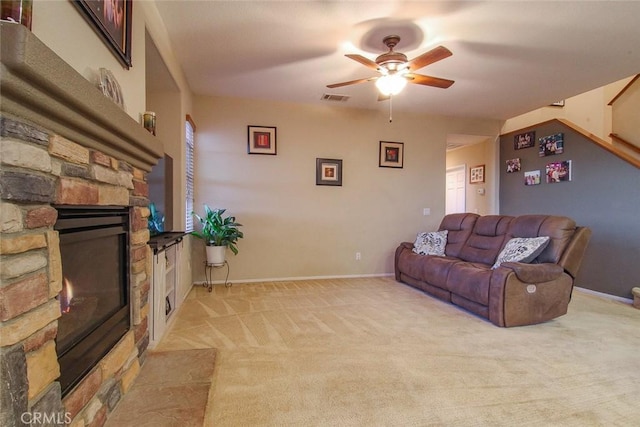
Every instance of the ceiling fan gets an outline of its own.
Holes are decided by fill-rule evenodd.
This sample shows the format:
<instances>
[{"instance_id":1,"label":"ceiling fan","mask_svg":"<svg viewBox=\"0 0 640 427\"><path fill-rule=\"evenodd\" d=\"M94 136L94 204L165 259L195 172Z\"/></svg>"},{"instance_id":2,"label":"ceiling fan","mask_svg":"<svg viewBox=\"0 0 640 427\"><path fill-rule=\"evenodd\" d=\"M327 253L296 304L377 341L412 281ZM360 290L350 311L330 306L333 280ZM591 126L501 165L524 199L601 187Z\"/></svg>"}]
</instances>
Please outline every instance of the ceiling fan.
<instances>
[{"instance_id":1,"label":"ceiling fan","mask_svg":"<svg viewBox=\"0 0 640 427\"><path fill-rule=\"evenodd\" d=\"M373 61L361 55L355 54L347 54L346 56L380 73L380 76L360 79L327 85L329 89L372 81L376 81L376 85L384 97L378 99L385 99L392 95L398 94L404 87L408 83L444 88L450 87L455 81L415 73L416 70L451 56L452 52L443 46L439 46L409 61L404 54L393 50L400 40L398 35L390 35L383 38L383 43L388 47L389 51L380 55Z\"/></svg>"}]
</instances>

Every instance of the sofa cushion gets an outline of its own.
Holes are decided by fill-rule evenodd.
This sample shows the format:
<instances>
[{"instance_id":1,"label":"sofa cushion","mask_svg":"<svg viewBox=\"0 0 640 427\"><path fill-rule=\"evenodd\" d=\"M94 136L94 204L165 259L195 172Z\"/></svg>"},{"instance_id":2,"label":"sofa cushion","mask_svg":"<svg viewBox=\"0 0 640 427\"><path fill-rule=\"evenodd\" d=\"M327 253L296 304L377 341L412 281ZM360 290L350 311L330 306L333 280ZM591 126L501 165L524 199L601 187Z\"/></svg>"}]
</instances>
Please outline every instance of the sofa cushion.
<instances>
[{"instance_id":1,"label":"sofa cushion","mask_svg":"<svg viewBox=\"0 0 640 427\"><path fill-rule=\"evenodd\" d=\"M448 290L453 294L456 294L469 300L483 305L488 307L489 301L489 297L490 281L493 270L490 269L490 265L480 263L460 262L453 265L450 270L446 285Z\"/></svg>"},{"instance_id":2,"label":"sofa cushion","mask_svg":"<svg viewBox=\"0 0 640 427\"><path fill-rule=\"evenodd\" d=\"M444 257L424 255L419 255L406 248L398 254L397 263L397 268L403 275L408 276L414 279L426 282L439 288L446 289L446 282L451 266L461 261L459 259L445 256Z\"/></svg>"},{"instance_id":3,"label":"sofa cushion","mask_svg":"<svg viewBox=\"0 0 640 427\"><path fill-rule=\"evenodd\" d=\"M429 232L422 232L418 234L414 243L413 252L422 255L445 256L445 248L447 241L448 230L443 230L443 231Z\"/></svg>"},{"instance_id":4,"label":"sofa cushion","mask_svg":"<svg viewBox=\"0 0 640 427\"><path fill-rule=\"evenodd\" d=\"M540 237L519 237L511 238L500 253L496 261L492 267L492 269L498 268L503 262L516 262L529 263L535 259L546 247L550 240L548 236L542 236Z\"/></svg>"},{"instance_id":5,"label":"sofa cushion","mask_svg":"<svg viewBox=\"0 0 640 427\"><path fill-rule=\"evenodd\" d=\"M492 215L479 217L476 222L472 232L467 241L461 249L459 257L464 261L488 264L488 267L494 263L503 246L506 234L509 228L509 224L514 218L510 216Z\"/></svg>"},{"instance_id":6,"label":"sofa cushion","mask_svg":"<svg viewBox=\"0 0 640 427\"><path fill-rule=\"evenodd\" d=\"M438 288L447 289L447 279L452 266L463 261L459 260L461 259L446 256L444 257L427 256L422 261L422 270L420 274L421 279Z\"/></svg>"},{"instance_id":7,"label":"sofa cushion","mask_svg":"<svg viewBox=\"0 0 640 427\"><path fill-rule=\"evenodd\" d=\"M511 222L508 233L508 238L517 237L528 237L549 236L550 240L548 245L542 253L537 257L537 261L543 263L558 263L559 260L576 230L576 225L575 221L567 217L562 216L544 215L523 215L516 218Z\"/></svg>"},{"instance_id":8,"label":"sofa cushion","mask_svg":"<svg viewBox=\"0 0 640 427\"><path fill-rule=\"evenodd\" d=\"M446 255L454 257L459 257L462 248L469 237L479 216L480 215L470 213L447 214L440 223L439 230L448 230L447 243L445 250Z\"/></svg>"}]
</instances>

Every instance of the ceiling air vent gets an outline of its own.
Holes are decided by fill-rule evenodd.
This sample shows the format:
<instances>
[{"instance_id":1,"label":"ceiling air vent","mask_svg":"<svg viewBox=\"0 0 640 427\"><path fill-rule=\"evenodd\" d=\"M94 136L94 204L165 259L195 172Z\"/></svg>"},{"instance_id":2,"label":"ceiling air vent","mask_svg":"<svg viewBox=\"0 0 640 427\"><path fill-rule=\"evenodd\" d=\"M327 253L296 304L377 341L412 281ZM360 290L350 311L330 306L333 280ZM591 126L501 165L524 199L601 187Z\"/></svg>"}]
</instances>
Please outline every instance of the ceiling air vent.
<instances>
[{"instance_id":1,"label":"ceiling air vent","mask_svg":"<svg viewBox=\"0 0 640 427\"><path fill-rule=\"evenodd\" d=\"M322 95L321 99L327 101L346 102L350 97L346 95L330 94L326 94L326 93Z\"/></svg>"}]
</instances>

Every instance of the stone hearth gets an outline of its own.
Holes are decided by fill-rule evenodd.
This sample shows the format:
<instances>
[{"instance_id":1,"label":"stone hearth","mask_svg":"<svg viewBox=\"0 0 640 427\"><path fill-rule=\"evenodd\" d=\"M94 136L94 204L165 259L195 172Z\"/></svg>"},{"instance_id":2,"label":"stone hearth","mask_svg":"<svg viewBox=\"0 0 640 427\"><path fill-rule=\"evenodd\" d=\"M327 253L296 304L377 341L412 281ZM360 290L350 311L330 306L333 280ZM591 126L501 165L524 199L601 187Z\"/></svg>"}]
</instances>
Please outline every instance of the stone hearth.
<instances>
[{"instance_id":1,"label":"stone hearth","mask_svg":"<svg viewBox=\"0 0 640 427\"><path fill-rule=\"evenodd\" d=\"M1 86L2 93L0 194L1 198L0 233L1 278L0 293L0 392L0 426L45 425L101 426L135 379L145 358L149 337L148 325L151 253L147 244L148 190L146 174L163 153L162 144L43 44L23 26L2 23L2 63ZM125 206L130 208L131 220L129 245L130 273L131 328L107 355L63 399L57 379L60 375L55 342L60 306L57 298L62 288L62 272L58 232L53 229L58 214L53 205Z\"/></svg>"}]
</instances>

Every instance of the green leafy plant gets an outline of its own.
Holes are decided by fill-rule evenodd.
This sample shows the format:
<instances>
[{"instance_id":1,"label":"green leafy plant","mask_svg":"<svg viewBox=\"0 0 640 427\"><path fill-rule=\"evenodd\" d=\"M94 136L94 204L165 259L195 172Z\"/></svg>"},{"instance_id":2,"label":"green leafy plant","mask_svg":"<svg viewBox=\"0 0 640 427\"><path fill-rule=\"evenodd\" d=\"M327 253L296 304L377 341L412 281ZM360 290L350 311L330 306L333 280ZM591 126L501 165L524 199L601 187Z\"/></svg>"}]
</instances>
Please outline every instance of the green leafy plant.
<instances>
[{"instance_id":1,"label":"green leafy plant","mask_svg":"<svg viewBox=\"0 0 640 427\"><path fill-rule=\"evenodd\" d=\"M222 217L227 209L211 209L206 203L204 206L205 215L201 216L192 211L193 216L199 221L202 227L201 231L193 231L191 234L205 241L205 244L209 246L226 246L235 254L239 253L236 245L238 239L243 238L243 232L238 229L242 224L237 223L235 216Z\"/></svg>"}]
</instances>

